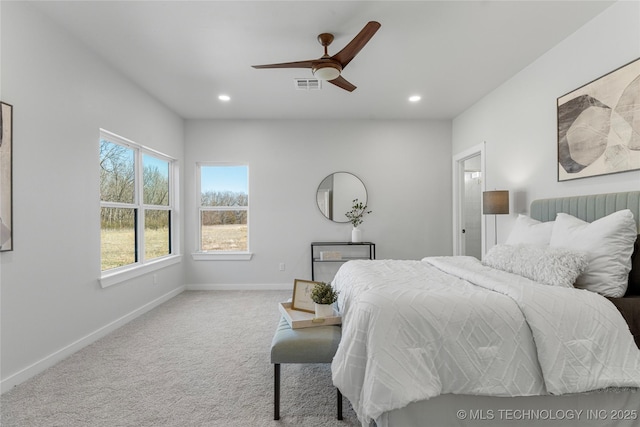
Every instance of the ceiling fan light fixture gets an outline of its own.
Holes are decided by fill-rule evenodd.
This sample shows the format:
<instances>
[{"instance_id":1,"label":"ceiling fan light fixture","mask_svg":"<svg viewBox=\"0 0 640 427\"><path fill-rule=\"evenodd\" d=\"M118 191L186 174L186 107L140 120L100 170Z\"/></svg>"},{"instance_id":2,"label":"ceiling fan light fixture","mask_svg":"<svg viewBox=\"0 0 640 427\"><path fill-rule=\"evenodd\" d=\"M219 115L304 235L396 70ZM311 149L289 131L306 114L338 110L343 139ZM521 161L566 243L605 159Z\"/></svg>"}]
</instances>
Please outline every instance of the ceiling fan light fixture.
<instances>
[{"instance_id":1,"label":"ceiling fan light fixture","mask_svg":"<svg viewBox=\"0 0 640 427\"><path fill-rule=\"evenodd\" d=\"M319 79L328 81L333 80L340 76L341 71L341 67L337 64L331 63L322 63L313 66L312 71L313 75Z\"/></svg>"},{"instance_id":2,"label":"ceiling fan light fixture","mask_svg":"<svg viewBox=\"0 0 640 427\"><path fill-rule=\"evenodd\" d=\"M272 64L254 65L252 67L257 69L278 68L298 68L311 69L315 79L328 81L334 85L349 92L354 91L357 87L341 76L342 71L369 41L381 26L380 22L370 21L365 26L345 47L336 54L332 56L328 55L328 47L334 39L333 35L329 33L323 33L318 36L318 42L324 47L324 55L316 60L306 60Z\"/></svg>"}]
</instances>

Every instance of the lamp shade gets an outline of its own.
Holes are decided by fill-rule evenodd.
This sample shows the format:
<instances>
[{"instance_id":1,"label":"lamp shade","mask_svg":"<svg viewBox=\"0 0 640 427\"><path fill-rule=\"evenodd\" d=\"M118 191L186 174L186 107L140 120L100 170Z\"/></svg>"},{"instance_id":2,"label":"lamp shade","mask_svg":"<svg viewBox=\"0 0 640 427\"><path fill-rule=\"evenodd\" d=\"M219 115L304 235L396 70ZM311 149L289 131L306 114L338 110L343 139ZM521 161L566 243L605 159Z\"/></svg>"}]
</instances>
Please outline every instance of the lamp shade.
<instances>
[{"instance_id":1,"label":"lamp shade","mask_svg":"<svg viewBox=\"0 0 640 427\"><path fill-rule=\"evenodd\" d=\"M509 192L506 190L496 190L494 191L487 191L483 192L483 214L509 214Z\"/></svg>"}]
</instances>

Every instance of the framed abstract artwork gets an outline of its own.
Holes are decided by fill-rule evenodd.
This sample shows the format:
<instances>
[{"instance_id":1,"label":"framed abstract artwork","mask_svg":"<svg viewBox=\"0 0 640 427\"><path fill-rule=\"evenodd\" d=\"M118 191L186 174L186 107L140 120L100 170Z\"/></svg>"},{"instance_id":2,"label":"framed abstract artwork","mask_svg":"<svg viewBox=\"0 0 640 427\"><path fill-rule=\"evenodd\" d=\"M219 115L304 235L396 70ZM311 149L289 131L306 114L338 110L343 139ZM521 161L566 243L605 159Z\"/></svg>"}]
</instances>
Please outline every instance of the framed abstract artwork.
<instances>
[{"instance_id":1,"label":"framed abstract artwork","mask_svg":"<svg viewBox=\"0 0 640 427\"><path fill-rule=\"evenodd\" d=\"M4 102L0 102L1 111L0 118L0 251L9 251L13 250L12 199L12 157L13 123L13 106Z\"/></svg>"},{"instance_id":2,"label":"framed abstract artwork","mask_svg":"<svg viewBox=\"0 0 640 427\"><path fill-rule=\"evenodd\" d=\"M640 59L637 59L557 99L558 141L558 182L574 179L635 170L640 170Z\"/></svg>"}]
</instances>

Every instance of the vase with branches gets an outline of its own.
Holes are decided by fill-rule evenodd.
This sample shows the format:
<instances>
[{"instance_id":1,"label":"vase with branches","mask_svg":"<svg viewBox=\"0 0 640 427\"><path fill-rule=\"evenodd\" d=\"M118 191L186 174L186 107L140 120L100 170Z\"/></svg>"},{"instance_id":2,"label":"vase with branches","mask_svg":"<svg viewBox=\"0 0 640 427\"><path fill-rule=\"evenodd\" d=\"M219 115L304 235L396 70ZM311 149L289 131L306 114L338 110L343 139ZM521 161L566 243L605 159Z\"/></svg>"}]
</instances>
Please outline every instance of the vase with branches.
<instances>
[{"instance_id":1,"label":"vase with branches","mask_svg":"<svg viewBox=\"0 0 640 427\"><path fill-rule=\"evenodd\" d=\"M368 206L360 201L357 197L353 202L351 210L345 213L345 215L353 226L352 235L352 242L361 242L361 230L357 227L363 223L363 217L373 211L367 210Z\"/></svg>"}]
</instances>

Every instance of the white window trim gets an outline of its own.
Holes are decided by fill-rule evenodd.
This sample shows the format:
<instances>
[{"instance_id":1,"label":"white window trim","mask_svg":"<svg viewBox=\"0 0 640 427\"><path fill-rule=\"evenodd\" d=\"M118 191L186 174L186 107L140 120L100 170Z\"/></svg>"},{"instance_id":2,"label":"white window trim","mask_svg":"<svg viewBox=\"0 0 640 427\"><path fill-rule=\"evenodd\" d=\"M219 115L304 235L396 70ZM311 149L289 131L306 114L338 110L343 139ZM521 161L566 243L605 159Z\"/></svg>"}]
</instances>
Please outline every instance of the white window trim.
<instances>
[{"instance_id":1,"label":"white window trim","mask_svg":"<svg viewBox=\"0 0 640 427\"><path fill-rule=\"evenodd\" d=\"M134 150L136 154L136 181L142 183L142 169L138 160L142 160L142 154L147 154L170 162L169 179L170 184L169 201L169 206L146 205L137 199L141 196L136 190L136 199L133 205L104 202L100 202L100 207L134 207L171 210L171 254L149 260L144 260L144 238L138 233L138 249L142 256L143 261L138 261L134 263L100 272L99 283L104 288L123 282L181 262L182 258L180 246L179 221L179 184L178 179L179 175L178 160L151 148L137 143L107 130L100 128L100 139L104 137L114 142L128 147ZM144 230L144 215L138 225Z\"/></svg>"},{"instance_id":2,"label":"white window trim","mask_svg":"<svg viewBox=\"0 0 640 427\"><path fill-rule=\"evenodd\" d=\"M252 259L253 253L249 250L251 249L250 238L251 231L250 220L250 215L251 193L249 187L249 180L250 168L248 163L234 163L212 162L196 162L196 240L196 249L191 253L193 261L248 261ZM200 215L201 209L200 200L201 192L201 166L247 166L248 190L249 197L248 204L246 208L247 214L247 251L201 251L201 219Z\"/></svg>"},{"instance_id":3,"label":"white window trim","mask_svg":"<svg viewBox=\"0 0 640 427\"><path fill-rule=\"evenodd\" d=\"M251 252L230 252L215 251L217 252L209 251L197 251L191 254L194 261L248 261L252 259L253 253Z\"/></svg>"},{"instance_id":4,"label":"white window trim","mask_svg":"<svg viewBox=\"0 0 640 427\"><path fill-rule=\"evenodd\" d=\"M182 255L168 255L164 257L156 258L143 264L136 263L117 269L108 270L104 272L99 280L101 287L104 288L124 282L132 279L181 262L182 259Z\"/></svg>"}]
</instances>

